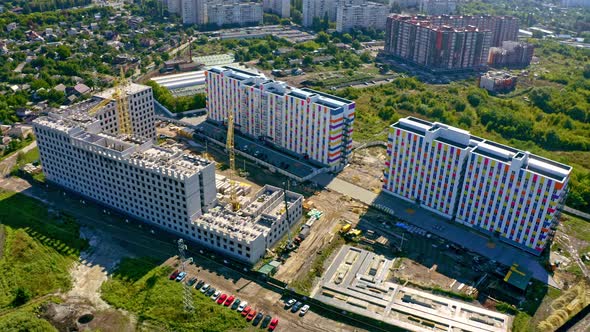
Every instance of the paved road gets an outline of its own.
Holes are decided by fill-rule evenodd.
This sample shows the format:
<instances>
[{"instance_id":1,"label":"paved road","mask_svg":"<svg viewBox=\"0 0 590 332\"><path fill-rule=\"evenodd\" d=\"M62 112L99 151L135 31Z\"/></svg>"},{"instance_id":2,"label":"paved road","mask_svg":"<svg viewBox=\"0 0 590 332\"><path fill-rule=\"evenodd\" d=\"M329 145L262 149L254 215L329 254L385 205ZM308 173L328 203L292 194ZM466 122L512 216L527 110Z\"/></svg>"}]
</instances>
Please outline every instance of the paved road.
<instances>
[{"instance_id":1,"label":"paved road","mask_svg":"<svg viewBox=\"0 0 590 332\"><path fill-rule=\"evenodd\" d=\"M320 174L311 180L329 189L351 197L369 205L375 205L380 204L392 208L398 217L452 242L457 243L469 250L488 258L509 266L515 262L531 271L533 278L557 288L561 288L539 262L536 257L521 250L499 241L490 238L474 230L470 230L463 226L452 223L436 215L413 204L386 194L376 194L370 191L327 174ZM433 226L443 224L443 230L436 230Z\"/></svg>"}]
</instances>

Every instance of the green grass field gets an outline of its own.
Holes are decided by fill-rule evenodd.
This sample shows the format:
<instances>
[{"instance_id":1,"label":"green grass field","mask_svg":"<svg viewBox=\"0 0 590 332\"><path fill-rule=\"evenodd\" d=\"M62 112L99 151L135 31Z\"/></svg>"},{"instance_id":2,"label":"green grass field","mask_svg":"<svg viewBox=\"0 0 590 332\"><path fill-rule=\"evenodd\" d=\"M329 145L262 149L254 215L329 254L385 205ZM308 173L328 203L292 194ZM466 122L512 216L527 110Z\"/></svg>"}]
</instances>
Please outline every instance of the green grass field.
<instances>
[{"instance_id":1,"label":"green grass field","mask_svg":"<svg viewBox=\"0 0 590 332\"><path fill-rule=\"evenodd\" d=\"M7 332L22 332L26 331L37 332L49 332L58 331L47 321L37 317L36 313L38 306L30 308L26 308L1 316L0 317L0 331Z\"/></svg>"},{"instance_id":2,"label":"green grass field","mask_svg":"<svg viewBox=\"0 0 590 332\"><path fill-rule=\"evenodd\" d=\"M136 314L140 323L147 323L152 326L156 326L175 331L231 331L242 330L249 325L237 312L218 305L206 296L193 289L193 296L195 311L191 314L186 314L183 307L182 298L182 284L167 279L172 270L168 267L156 267L150 270L140 278L135 279L146 270L146 266L153 267L155 263L149 259L124 259L119 266L113 277L102 286L102 298L116 308L121 308Z\"/></svg>"},{"instance_id":3,"label":"green grass field","mask_svg":"<svg viewBox=\"0 0 590 332\"><path fill-rule=\"evenodd\" d=\"M71 265L78 257L80 251L87 247L87 242L79 238L79 227L73 218L66 216L53 216L43 204L26 196L9 192L0 192L0 221L4 240L0 257L0 309L21 304L27 300L60 290L64 291L70 288L71 284L68 270Z\"/></svg>"}]
</instances>

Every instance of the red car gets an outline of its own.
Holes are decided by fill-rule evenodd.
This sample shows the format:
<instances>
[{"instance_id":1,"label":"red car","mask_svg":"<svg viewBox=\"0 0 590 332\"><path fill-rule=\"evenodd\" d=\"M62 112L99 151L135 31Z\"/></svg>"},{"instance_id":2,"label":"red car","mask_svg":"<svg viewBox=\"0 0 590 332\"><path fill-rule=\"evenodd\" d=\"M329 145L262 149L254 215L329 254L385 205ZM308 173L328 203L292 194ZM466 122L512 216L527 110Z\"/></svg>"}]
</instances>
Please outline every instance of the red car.
<instances>
[{"instance_id":1,"label":"red car","mask_svg":"<svg viewBox=\"0 0 590 332\"><path fill-rule=\"evenodd\" d=\"M248 314L246 318L246 319L248 322L252 320L256 315L257 314L256 310L251 310Z\"/></svg>"},{"instance_id":2,"label":"red car","mask_svg":"<svg viewBox=\"0 0 590 332\"><path fill-rule=\"evenodd\" d=\"M226 301L227 296L226 294L222 294L217 300L217 304L221 304L224 303L225 299Z\"/></svg>"},{"instance_id":3,"label":"red car","mask_svg":"<svg viewBox=\"0 0 590 332\"><path fill-rule=\"evenodd\" d=\"M231 295L232 296L228 297L224 304L224 306L230 306L233 302L235 300L235 296Z\"/></svg>"},{"instance_id":4,"label":"red car","mask_svg":"<svg viewBox=\"0 0 590 332\"><path fill-rule=\"evenodd\" d=\"M274 330L278 324L279 321L278 318L273 318L270 323L269 327L268 328L269 331L274 331Z\"/></svg>"},{"instance_id":5,"label":"red car","mask_svg":"<svg viewBox=\"0 0 590 332\"><path fill-rule=\"evenodd\" d=\"M241 313L242 316L245 317L246 317L251 309L252 309L251 306L246 306L248 307L245 307L243 311Z\"/></svg>"},{"instance_id":6,"label":"red car","mask_svg":"<svg viewBox=\"0 0 590 332\"><path fill-rule=\"evenodd\" d=\"M171 280L175 280L180 272L179 270L175 270L170 276L169 279Z\"/></svg>"}]
</instances>

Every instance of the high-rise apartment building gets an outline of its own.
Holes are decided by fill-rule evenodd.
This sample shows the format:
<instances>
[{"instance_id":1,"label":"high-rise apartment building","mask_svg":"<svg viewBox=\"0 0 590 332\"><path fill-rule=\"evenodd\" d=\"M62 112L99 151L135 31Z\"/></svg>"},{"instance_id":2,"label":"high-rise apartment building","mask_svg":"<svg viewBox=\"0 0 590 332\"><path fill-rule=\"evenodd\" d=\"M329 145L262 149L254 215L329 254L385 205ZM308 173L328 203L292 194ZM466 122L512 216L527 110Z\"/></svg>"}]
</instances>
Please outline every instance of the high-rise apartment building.
<instances>
[{"instance_id":1,"label":"high-rise apartment building","mask_svg":"<svg viewBox=\"0 0 590 332\"><path fill-rule=\"evenodd\" d=\"M274 13L274 14L278 15L282 18L286 18L290 17L290 6L291 8L290 0L264 0L263 3L263 7L266 12Z\"/></svg>"},{"instance_id":2,"label":"high-rise apartment building","mask_svg":"<svg viewBox=\"0 0 590 332\"><path fill-rule=\"evenodd\" d=\"M563 7L586 7L586 8L590 7L590 0L562 0L561 3Z\"/></svg>"},{"instance_id":3,"label":"high-rise apartment building","mask_svg":"<svg viewBox=\"0 0 590 332\"><path fill-rule=\"evenodd\" d=\"M530 65L534 54L534 46L528 43L515 41L504 41L501 47L494 47L490 48L488 60L488 65L497 68L505 67L512 68L524 68Z\"/></svg>"},{"instance_id":4,"label":"high-rise apartment building","mask_svg":"<svg viewBox=\"0 0 590 332\"><path fill-rule=\"evenodd\" d=\"M249 201L244 201L240 212L231 212L217 202L215 164L208 160L184 153L179 149L156 146L149 137L154 128L152 91L150 87L132 84L124 87L129 101L129 113L142 116L131 116L132 127L138 135L121 135L116 121L120 108L116 107L116 99L94 112L104 98L111 95L107 91L85 102L52 112L34 120L33 124L44 172L47 180L149 224L179 235L235 259L253 264L301 218L303 196L271 186L265 186ZM151 119L150 129L142 131L143 117ZM149 105L150 117L144 114L145 105Z\"/></svg>"},{"instance_id":5,"label":"high-rise apartment building","mask_svg":"<svg viewBox=\"0 0 590 332\"><path fill-rule=\"evenodd\" d=\"M167 7L168 12L172 14L181 15L182 13L182 1L184 0L163 0L164 3Z\"/></svg>"},{"instance_id":6,"label":"high-rise apartment building","mask_svg":"<svg viewBox=\"0 0 590 332\"><path fill-rule=\"evenodd\" d=\"M153 96L151 87L132 83L126 85L123 89L127 102L127 108L129 111L129 118L132 132L134 137L144 140L150 140L155 141L156 137L154 108L153 103ZM116 103L114 100L96 112L96 118L100 121L101 127L101 131L109 134L116 135L122 132L121 127L122 119L116 108ZM111 88L95 95L94 98L102 100L105 99L114 99L115 89Z\"/></svg>"},{"instance_id":7,"label":"high-rise apartment building","mask_svg":"<svg viewBox=\"0 0 590 332\"><path fill-rule=\"evenodd\" d=\"M430 15L446 15L455 13L457 1L455 0L421 0L420 5L420 11L425 14Z\"/></svg>"},{"instance_id":8,"label":"high-rise apartment building","mask_svg":"<svg viewBox=\"0 0 590 332\"><path fill-rule=\"evenodd\" d=\"M391 126L388 142L388 153L383 191L409 201L419 203L422 207L447 218L498 237L508 243L538 255L543 251L555 225L559 212L565 200L571 167L522 151L471 135L466 131L439 123L434 123L410 117L402 119Z\"/></svg>"},{"instance_id":9,"label":"high-rise apartment building","mask_svg":"<svg viewBox=\"0 0 590 332\"><path fill-rule=\"evenodd\" d=\"M208 3L206 6L207 24L214 24L218 26L229 25L245 25L254 24L261 25L263 22L263 7L261 3L243 3L236 0L224 0L214 3Z\"/></svg>"},{"instance_id":10,"label":"high-rise apartment building","mask_svg":"<svg viewBox=\"0 0 590 332\"><path fill-rule=\"evenodd\" d=\"M228 110L233 109L236 130L246 135L259 139L263 139L276 146L293 152L327 166L334 170L340 170L347 164L352 148L352 134L355 111L355 102L309 89L300 89L289 86L283 82L269 80L265 76L229 67L209 69L206 74L208 119L220 123L227 122Z\"/></svg>"},{"instance_id":11,"label":"high-rise apartment building","mask_svg":"<svg viewBox=\"0 0 590 332\"><path fill-rule=\"evenodd\" d=\"M324 19L327 15L328 20L332 22L336 20L336 14L337 10L338 0L303 0L302 8L303 22L302 22L304 27L308 27L312 26L314 18Z\"/></svg>"},{"instance_id":12,"label":"high-rise apartment building","mask_svg":"<svg viewBox=\"0 0 590 332\"><path fill-rule=\"evenodd\" d=\"M482 30L488 30L492 33L491 40L491 46L501 46L503 41L513 41L517 40L519 27L519 19L514 17L508 16L475 15L471 16L467 15L463 16L459 15L440 15L438 16L430 16L422 19L430 21L433 25L438 26L445 25L457 28L464 28L470 26L474 26Z\"/></svg>"},{"instance_id":13,"label":"high-rise apartment building","mask_svg":"<svg viewBox=\"0 0 590 332\"><path fill-rule=\"evenodd\" d=\"M386 22L390 7L386 5L367 1L368 0L341 0L337 7L336 30L339 32L347 32L353 29L366 29L371 28L377 30L385 30Z\"/></svg>"},{"instance_id":14,"label":"high-rise apartment building","mask_svg":"<svg viewBox=\"0 0 590 332\"><path fill-rule=\"evenodd\" d=\"M435 72L470 70L479 70L486 67L491 37L490 30L482 30L473 26L455 28L444 25L435 25L430 20L402 15L391 15L387 20L385 45L384 52L394 57Z\"/></svg>"},{"instance_id":15,"label":"high-rise apartment building","mask_svg":"<svg viewBox=\"0 0 590 332\"><path fill-rule=\"evenodd\" d=\"M152 142L110 134L103 130L105 123L96 117L87 114L88 109L98 102L94 99L88 102L75 105L67 109L34 119L33 124L45 176L50 181L141 220L183 235L188 235L195 231L193 222L216 203L215 165L209 161L184 154L180 151L165 149L154 146ZM153 121L151 126L156 127Z\"/></svg>"}]
</instances>

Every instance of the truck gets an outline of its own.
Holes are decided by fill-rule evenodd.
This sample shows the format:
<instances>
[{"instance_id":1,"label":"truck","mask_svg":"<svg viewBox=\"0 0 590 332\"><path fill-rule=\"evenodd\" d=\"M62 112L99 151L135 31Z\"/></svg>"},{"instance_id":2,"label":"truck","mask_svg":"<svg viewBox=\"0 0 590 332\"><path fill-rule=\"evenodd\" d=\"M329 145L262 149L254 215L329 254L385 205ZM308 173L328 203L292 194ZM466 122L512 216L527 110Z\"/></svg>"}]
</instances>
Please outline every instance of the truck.
<instances>
[{"instance_id":1,"label":"truck","mask_svg":"<svg viewBox=\"0 0 590 332\"><path fill-rule=\"evenodd\" d=\"M296 244L300 244L310 233L310 227L307 225L303 225L300 232L296 238L295 237L294 241Z\"/></svg>"},{"instance_id":2,"label":"truck","mask_svg":"<svg viewBox=\"0 0 590 332\"><path fill-rule=\"evenodd\" d=\"M351 228L351 224L347 224L343 225L340 231L341 234L345 234L349 232Z\"/></svg>"}]
</instances>

